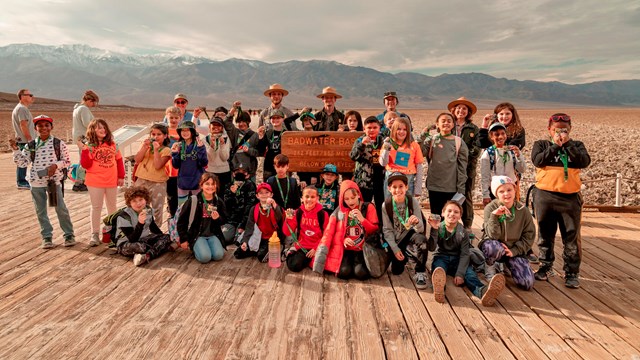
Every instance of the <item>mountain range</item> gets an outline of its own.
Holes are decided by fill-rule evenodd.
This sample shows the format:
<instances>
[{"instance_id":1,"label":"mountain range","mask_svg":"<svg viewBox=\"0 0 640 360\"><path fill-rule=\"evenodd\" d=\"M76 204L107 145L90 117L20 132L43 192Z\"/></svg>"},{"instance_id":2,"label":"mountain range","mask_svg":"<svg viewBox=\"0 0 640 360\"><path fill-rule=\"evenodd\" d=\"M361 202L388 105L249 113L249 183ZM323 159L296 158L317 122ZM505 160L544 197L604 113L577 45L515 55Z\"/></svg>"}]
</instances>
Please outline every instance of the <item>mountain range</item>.
<instances>
[{"instance_id":1,"label":"mountain range","mask_svg":"<svg viewBox=\"0 0 640 360\"><path fill-rule=\"evenodd\" d=\"M191 105L225 106L234 100L242 100L245 107L264 107L269 103L262 93L270 84L279 83L291 92L284 104L290 107L322 107L316 96L324 86L333 86L345 97L337 103L338 108L382 108L382 93L388 90L398 91L402 108L443 108L449 101L464 95L483 108L491 108L499 102L510 101L520 107L538 108L558 106L597 107L640 106L640 80L604 81L574 85L557 82L523 81L497 78L481 73L447 74L431 76L410 72L392 74L358 66L349 66L333 61L312 60L308 61L290 61L272 64L254 60L232 59L217 61L202 57L162 55L128 55L81 45L48 46L32 44L14 44L0 47L0 91L14 93L25 86L39 96L77 101L86 89L94 89L101 97L101 103L154 107L163 107L171 104L174 94L180 92L187 94Z\"/></svg>"}]
</instances>

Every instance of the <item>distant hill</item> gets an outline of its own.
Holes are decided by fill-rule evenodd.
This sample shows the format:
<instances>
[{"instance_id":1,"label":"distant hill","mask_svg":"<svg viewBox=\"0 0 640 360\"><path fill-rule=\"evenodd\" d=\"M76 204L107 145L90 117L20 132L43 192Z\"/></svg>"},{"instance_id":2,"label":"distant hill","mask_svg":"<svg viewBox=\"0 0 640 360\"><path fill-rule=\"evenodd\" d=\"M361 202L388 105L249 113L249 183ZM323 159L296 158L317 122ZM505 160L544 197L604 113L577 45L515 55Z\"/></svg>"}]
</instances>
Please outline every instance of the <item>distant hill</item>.
<instances>
[{"instance_id":1,"label":"distant hill","mask_svg":"<svg viewBox=\"0 0 640 360\"><path fill-rule=\"evenodd\" d=\"M171 103L173 94L183 92L189 96L191 105L225 105L236 99L242 100L247 107L264 107L269 101L261 94L272 83L282 83L291 93L284 102L291 107L320 106L320 101L314 97L325 86L333 86L345 97L337 103L339 108L382 108L381 94L387 90L395 90L400 94L401 108L424 108L443 107L448 101L463 95L485 108L493 107L499 101L512 101L520 107L580 106L600 107L613 106L640 106L640 80L610 81L573 85L555 82L521 81L493 77L482 73L444 74L435 77L409 72L391 74L364 67L349 66L331 61L292 61L270 64L258 61L238 59L216 61L200 57L156 55L137 56L120 54L83 45L46 46L30 44L14 44L0 48L0 61L5 71L0 72L0 91L14 91L25 86L40 96L63 99L79 99L84 90L91 88L100 94L102 103L117 103L135 106L162 107Z\"/></svg>"}]
</instances>

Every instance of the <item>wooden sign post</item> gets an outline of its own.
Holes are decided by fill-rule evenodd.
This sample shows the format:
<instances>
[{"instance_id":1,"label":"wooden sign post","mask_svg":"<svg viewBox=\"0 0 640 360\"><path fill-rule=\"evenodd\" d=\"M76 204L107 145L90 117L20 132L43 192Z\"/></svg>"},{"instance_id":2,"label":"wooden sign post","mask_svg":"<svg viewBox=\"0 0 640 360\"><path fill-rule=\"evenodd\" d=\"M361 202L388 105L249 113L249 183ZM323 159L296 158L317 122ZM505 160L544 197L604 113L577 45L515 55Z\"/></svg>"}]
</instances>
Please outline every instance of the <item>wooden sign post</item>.
<instances>
[{"instance_id":1,"label":"wooden sign post","mask_svg":"<svg viewBox=\"0 0 640 360\"><path fill-rule=\"evenodd\" d=\"M315 131L311 132L307 131L289 131L282 134L281 145L281 153L287 155L290 161L289 166L289 171L310 172L320 172L323 167L328 163L336 165L339 172L353 172L355 164L353 160L350 159L349 155L355 140L363 134L362 132Z\"/></svg>"}]
</instances>

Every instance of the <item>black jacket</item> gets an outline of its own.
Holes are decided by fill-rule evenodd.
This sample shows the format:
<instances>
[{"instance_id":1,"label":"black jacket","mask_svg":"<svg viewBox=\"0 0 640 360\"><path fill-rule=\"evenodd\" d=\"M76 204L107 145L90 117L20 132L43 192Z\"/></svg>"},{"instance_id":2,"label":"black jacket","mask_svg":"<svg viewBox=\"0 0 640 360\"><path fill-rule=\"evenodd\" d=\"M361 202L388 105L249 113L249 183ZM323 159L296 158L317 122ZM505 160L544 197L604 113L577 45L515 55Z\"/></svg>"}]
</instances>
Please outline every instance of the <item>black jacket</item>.
<instances>
[{"instance_id":1,"label":"black jacket","mask_svg":"<svg viewBox=\"0 0 640 360\"><path fill-rule=\"evenodd\" d=\"M204 202L201 195L197 195L197 204L193 204L196 208L193 222L190 226L189 221L190 210L192 205L192 196L189 196L186 202L182 205L177 224L177 229L181 242L188 242L192 251L196 240L203 230L203 218ZM217 210L220 216L218 219L211 219L211 231L220 241L222 245L226 248L221 228L226 222L226 210L224 202L221 198L216 196L216 204Z\"/></svg>"}]
</instances>

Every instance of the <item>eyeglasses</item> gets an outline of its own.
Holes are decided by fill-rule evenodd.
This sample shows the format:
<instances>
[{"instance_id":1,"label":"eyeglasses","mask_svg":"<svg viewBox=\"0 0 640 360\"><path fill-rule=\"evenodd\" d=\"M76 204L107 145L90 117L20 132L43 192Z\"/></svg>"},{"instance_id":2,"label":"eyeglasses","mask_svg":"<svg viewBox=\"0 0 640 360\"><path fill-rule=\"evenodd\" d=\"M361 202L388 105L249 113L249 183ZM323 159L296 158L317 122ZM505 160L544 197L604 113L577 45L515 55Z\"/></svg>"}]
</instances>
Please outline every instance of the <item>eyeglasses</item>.
<instances>
[{"instance_id":1,"label":"eyeglasses","mask_svg":"<svg viewBox=\"0 0 640 360\"><path fill-rule=\"evenodd\" d=\"M175 101L174 103L179 105L183 105L187 104L187 101L183 101L177 100L179 101Z\"/></svg>"},{"instance_id":2,"label":"eyeglasses","mask_svg":"<svg viewBox=\"0 0 640 360\"><path fill-rule=\"evenodd\" d=\"M569 115L563 114L559 114L561 115L552 115L549 119L553 122L565 122L570 123L571 121L571 119Z\"/></svg>"},{"instance_id":3,"label":"eyeglasses","mask_svg":"<svg viewBox=\"0 0 640 360\"><path fill-rule=\"evenodd\" d=\"M32 94L24 94L21 96L28 96L33 98L35 96Z\"/></svg>"}]
</instances>

